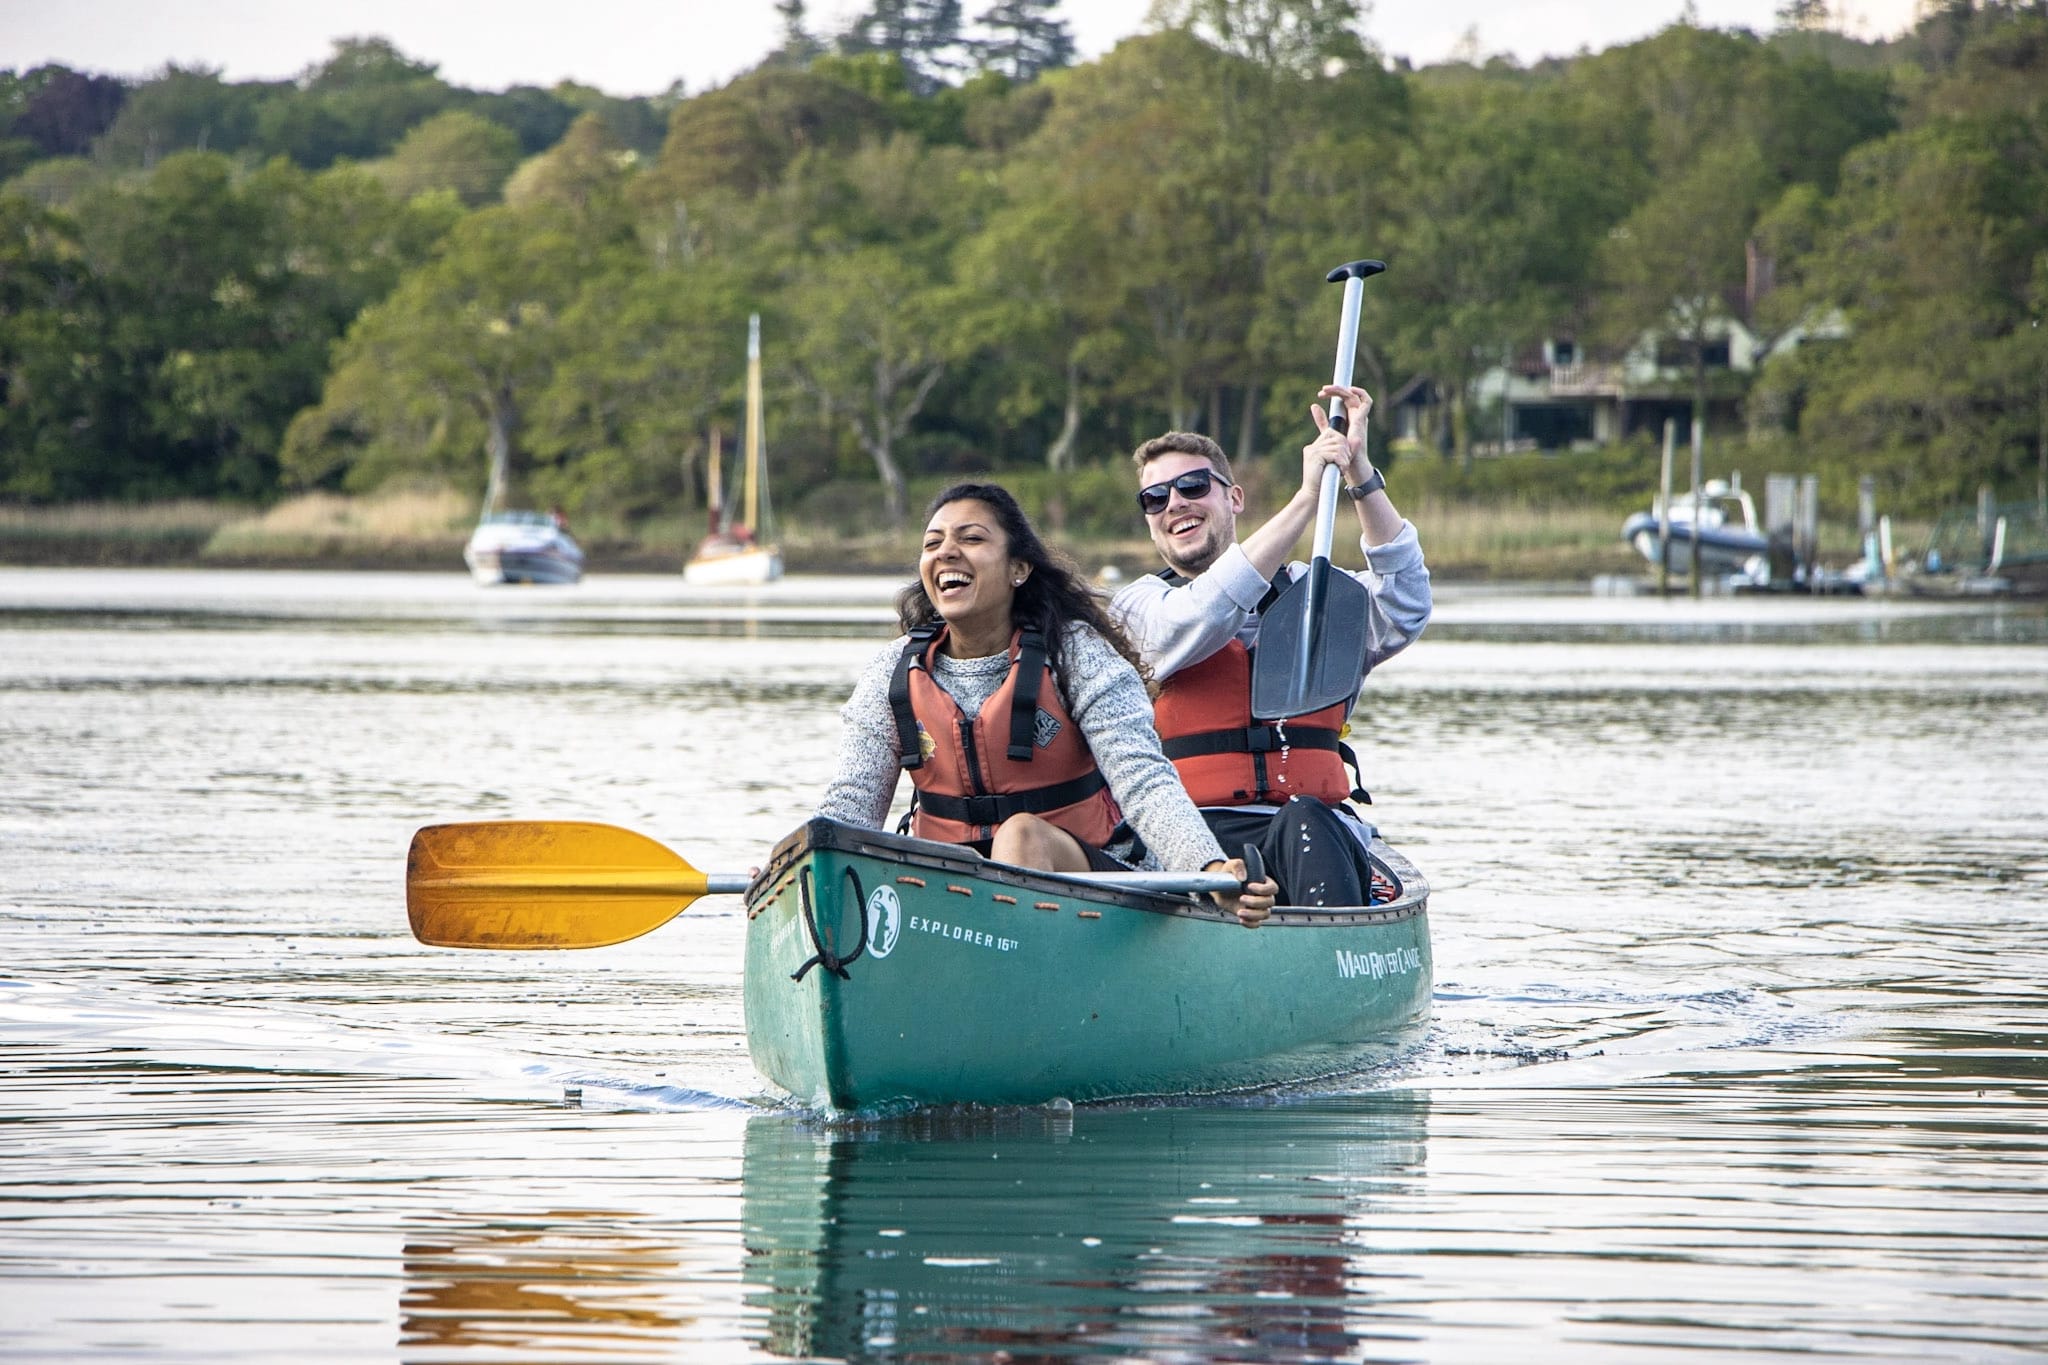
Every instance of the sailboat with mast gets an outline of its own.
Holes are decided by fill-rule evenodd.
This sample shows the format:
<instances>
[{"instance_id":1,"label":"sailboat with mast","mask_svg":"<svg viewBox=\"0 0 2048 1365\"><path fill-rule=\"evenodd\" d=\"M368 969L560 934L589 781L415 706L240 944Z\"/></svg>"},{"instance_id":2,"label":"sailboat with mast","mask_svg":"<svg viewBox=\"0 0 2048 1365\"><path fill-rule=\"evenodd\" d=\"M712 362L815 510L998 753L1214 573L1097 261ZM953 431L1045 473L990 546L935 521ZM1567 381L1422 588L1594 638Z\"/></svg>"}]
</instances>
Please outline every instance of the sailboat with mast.
<instances>
[{"instance_id":1,"label":"sailboat with mast","mask_svg":"<svg viewBox=\"0 0 2048 1365\"><path fill-rule=\"evenodd\" d=\"M684 567L685 582L695 585L756 585L777 581L784 572L779 548L771 542L773 520L768 501L763 430L759 314L750 316L745 421L740 464L739 506L722 494L721 455L715 440L710 456L709 499L715 526Z\"/></svg>"}]
</instances>

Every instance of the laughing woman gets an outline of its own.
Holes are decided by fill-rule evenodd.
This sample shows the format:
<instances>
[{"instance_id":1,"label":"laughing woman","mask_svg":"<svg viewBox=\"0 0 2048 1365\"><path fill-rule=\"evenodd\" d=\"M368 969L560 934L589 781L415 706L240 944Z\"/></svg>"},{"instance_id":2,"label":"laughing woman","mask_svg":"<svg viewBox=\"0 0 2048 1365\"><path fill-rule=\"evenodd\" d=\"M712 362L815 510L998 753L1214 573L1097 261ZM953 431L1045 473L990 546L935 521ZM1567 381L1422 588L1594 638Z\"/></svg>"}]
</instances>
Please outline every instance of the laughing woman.
<instances>
[{"instance_id":1,"label":"laughing woman","mask_svg":"<svg viewBox=\"0 0 2048 1365\"><path fill-rule=\"evenodd\" d=\"M1227 859L1161 750L1136 653L1070 563L1044 545L1012 496L997 484L963 483L944 490L932 503L915 581L896 601L905 633L871 661L842 712L844 731L837 769L818 814L871 829L883 826L903 770L916 786L910 831L919 837L969 845L998 862L1056 871L1115 870L1136 864L1176 871L1226 870L1242 878L1243 863ZM1215 900L1250 926L1265 920L1276 890L1268 880Z\"/></svg>"}]
</instances>

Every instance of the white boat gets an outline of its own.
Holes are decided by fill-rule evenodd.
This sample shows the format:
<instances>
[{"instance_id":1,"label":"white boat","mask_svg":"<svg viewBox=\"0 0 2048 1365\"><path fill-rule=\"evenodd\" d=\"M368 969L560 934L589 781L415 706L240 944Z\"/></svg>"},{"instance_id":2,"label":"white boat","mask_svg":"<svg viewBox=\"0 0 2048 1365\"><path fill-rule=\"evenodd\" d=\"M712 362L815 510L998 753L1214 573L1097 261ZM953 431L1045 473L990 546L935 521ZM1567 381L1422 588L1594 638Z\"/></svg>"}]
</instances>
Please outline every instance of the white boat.
<instances>
[{"instance_id":1,"label":"white boat","mask_svg":"<svg viewBox=\"0 0 2048 1365\"><path fill-rule=\"evenodd\" d=\"M1700 487L1697 505L1691 493L1674 496L1666 509L1654 508L1628 517L1621 534L1652 565L1658 564L1661 549L1668 551L1667 568L1674 573L1691 573L1694 541L1698 541L1702 574L1742 574L1760 582L1768 579L1768 537L1760 528L1751 494L1722 480L1709 480ZM1660 525L1668 528L1668 537L1660 537ZM1660 539L1668 539L1668 546L1660 546Z\"/></svg>"},{"instance_id":2,"label":"white boat","mask_svg":"<svg viewBox=\"0 0 2048 1365\"><path fill-rule=\"evenodd\" d=\"M465 548L464 558L474 579L481 584L574 584L581 579L585 554L555 516L534 511L487 512L478 523Z\"/></svg>"},{"instance_id":3,"label":"white boat","mask_svg":"<svg viewBox=\"0 0 2048 1365\"><path fill-rule=\"evenodd\" d=\"M779 547L771 543L762 414L759 317L750 316L745 426L741 462L741 507L736 508L721 495L721 453L714 433L709 466L709 500L717 518L715 527L684 567L685 582L696 586L760 585L778 580L784 571Z\"/></svg>"},{"instance_id":4,"label":"white boat","mask_svg":"<svg viewBox=\"0 0 2048 1365\"><path fill-rule=\"evenodd\" d=\"M704 540L684 570L685 582L698 586L740 586L765 584L778 580L784 572L779 547L715 535Z\"/></svg>"}]
</instances>

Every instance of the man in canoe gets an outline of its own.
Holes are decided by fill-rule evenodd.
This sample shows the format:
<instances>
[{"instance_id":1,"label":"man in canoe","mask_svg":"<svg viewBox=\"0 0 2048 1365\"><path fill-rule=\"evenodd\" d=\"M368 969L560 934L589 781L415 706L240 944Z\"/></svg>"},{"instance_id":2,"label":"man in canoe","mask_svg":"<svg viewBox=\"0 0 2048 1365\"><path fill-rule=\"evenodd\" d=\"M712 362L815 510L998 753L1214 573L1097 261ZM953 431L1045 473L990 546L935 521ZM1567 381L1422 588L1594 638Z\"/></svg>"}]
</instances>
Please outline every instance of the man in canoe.
<instances>
[{"instance_id":1,"label":"man in canoe","mask_svg":"<svg viewBox=\"0 0 2048 1365\"><path fill-rule=\"evenodd\" d=\"M874 656L842 711L844 727L837 767L818 813L845 823L880 829L905 770L917 788L909 821L912 835L970 846L1000 863L1057 871L1122 870L1134 864L1173 871L1224 870L1244 879L1245 864L1226 856L1161 750L1136 653L1070 562L1044 545L1010 493L994 484L966 483L947 488L932 505L915 580L896 599L904 634ZM1250 927L1265 920L1278 888L1266 879L1214 899Z\"/></svg>"},{"instance_id":2,"label":"man in canoe","mask_svg":"<svg viewBox=\"0 0 2048 1365\"><path fill-rule=\"evenodd\" d=\"M1135 579L1118 592L1111 607L1158 682L1157 731L1191 795L1225 847L1258 844L1284 904L1369 904L1370 867L1361 854L1370 830L1345 801L1370 799L1345 770L1356 762L1340 738L1354 699L1279 723L1254 721L1251 712L1252 653L1259 641L1262 615L1308 567L1287 556L1315 520L1324 468L1336 466L1355 514L1369 569L1351 575L1367 590L1363 676L1418 637L1431 615L1431 586L1415 529L1395 508L1365 450L1366 421L1373 401L1363 388L1327 385L1319 399L1343 398L1347 432L1334 430L1319 404L1311 409L1320 434L1302 450L1301 484L1280 511L1239 542L1235 522L1245 503L1222 448L1201 434L1172 431L1143 443L1134 453L1141 511L1167 569Z\"/></svg>"}]
</instances>

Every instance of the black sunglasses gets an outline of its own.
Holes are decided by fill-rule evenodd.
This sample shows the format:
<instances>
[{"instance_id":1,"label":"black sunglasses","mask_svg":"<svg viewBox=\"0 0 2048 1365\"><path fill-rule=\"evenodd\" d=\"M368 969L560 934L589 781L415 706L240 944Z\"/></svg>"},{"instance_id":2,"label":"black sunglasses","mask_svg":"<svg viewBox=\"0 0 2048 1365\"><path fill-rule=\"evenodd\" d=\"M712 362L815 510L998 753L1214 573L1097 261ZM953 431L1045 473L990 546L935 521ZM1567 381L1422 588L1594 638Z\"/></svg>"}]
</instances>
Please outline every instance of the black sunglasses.
<instances>
[{"instance_id":1,"label":"black sunglasses","mask_svg":"<svg viewBox=\"0 0 2048 1365\"><path fill-rule=\"evenodd\" d=\"M1171 491L1177 490L1189 501L1199 500L1207 496L1213 483L1220 483L1226 488L1232 486L1230 481L1208 469L1197 469L1185 473L1168 482L1162 482L1145 487L1137 493L1137 500L1142 512L1149 515L1163 511L1169 503Z\"/></svg>"}]
</instances>

